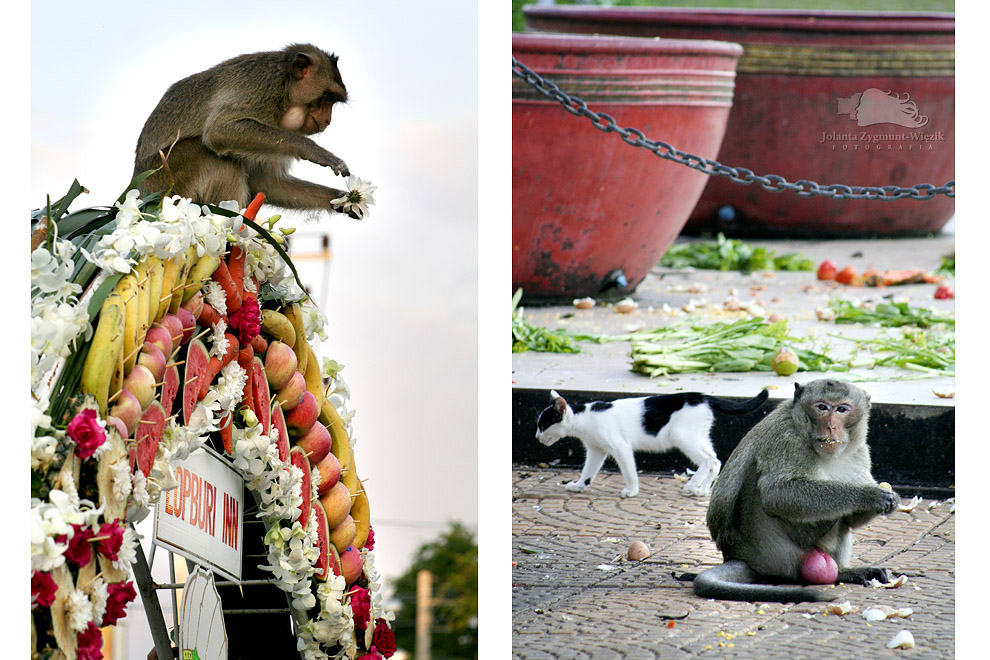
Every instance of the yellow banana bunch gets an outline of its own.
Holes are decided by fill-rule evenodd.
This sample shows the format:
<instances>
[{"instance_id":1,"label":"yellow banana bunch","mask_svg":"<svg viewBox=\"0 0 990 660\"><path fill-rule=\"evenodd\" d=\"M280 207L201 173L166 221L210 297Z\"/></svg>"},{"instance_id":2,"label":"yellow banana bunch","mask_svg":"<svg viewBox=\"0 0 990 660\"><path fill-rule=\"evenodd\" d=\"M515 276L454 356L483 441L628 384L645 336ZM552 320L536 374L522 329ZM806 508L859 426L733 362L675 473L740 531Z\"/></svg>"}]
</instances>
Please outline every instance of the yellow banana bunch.
<instances>
[{"instance_id":1,"label":"yellow banana bunch","mask_svg":"<svg viewBox=\"0 0 990 660\"><path fill-rule=\"evenodd\" d=\"M172 292L172 296L168 309L169 313L176 313L182 304L185 290L184 288L193 265L197 264L197 248L193 245L186 252L181 263L180 269L175 281Z\"/></svg>"},{"instance_id":2,"label":"yellow banana bunch","mask_svg":"<svg viewBox=\"0 0 990 660\"><path fill-rule=\"evenodd\" d=\"M263 331L293 349L296 342L296 331L291 321L283 314L277 311L269 309L263 309L261 312L261 327Z\"/></svg>"},{"instance_id":3,"label":"yellow banana bunch","mask_svg":"<svg viewBox=\"0 0 990 660\"><path fill-rule=\"evenodd\" d=\"M137 264L134 271L136 277L139 292L138 299L138 325L136 337L136 344L139 348L143 345L147 331L150 326L149 318L151 287L149 271L151 263L147 259Z\"/></svg>"},{"instance_id":4,"label":"yellow banana bunch","mask_svg":"<svg viewBox=\"0 0 990 660\"><path fill-rule=\"evenodd\" d=\"M332 441L331 453L335 455L340 463L342 480L351 470L353 465L353 454L349 439L342 420L336 410L327 398L322 398L321 405L320 422L324 423L330 433Z\"/></svg>"},{"instance_id":5,"label":"yellow banana bunch","mask_svg":"<svg viewBox=\"0 0 990 660\"><path fill-rule=\"evenodd\" d=\"M206 254L200 258L191 269L187 280L182 298L183 303L189 301L203 286L210 278L218 266L220 261L219 257Z\"/></svg>"},{"instance_id":6,"label":"yellow banana bunch","mask_svg":"<svg viewBox=\"0 0 990 660\"><path fill-rule=\"evenodd\" d=\"M136 362L140 346L137 341L139 326L139 297L140 293L135 273L131 272L121 278L114 290L121 296L125 306L125 324L123 345L124 369L125 376L131 372Z\"/></svg>"},{"instance_id":7,"label":"yellow banana bunch","mask_svg":"<svg viewBox=\"0 0 990 660\"><path fill-rule=\"evenodd\" d=\"M164 262L162 282L160 296L158 300L158 310L153 321L159 322L170 310L173 294L177 279L184 263L184 255L177 255Z\"/></svg>"},{"instance_id":8,"label":"yellow banana bunch","mask_svg":"<svg viewBox=\"0 0 990 660\"><path fill-rule=\"evenodd\" d=\"M354 498L350 513L354 521L357 531L355 538L352 543L359 550L363 548L367 541L370 528L370 503L363 483L358 480L359 490ZM355 475L356 479L356 472L352 470Z\"/></svg>"},{"instance_id":9,"label":"yellow banana bunch","mask_svg":"<svg viewBox=\"0 0 990 660\"><path fill-rule=\"evenodd\" d=\"M149 300L148 325L149 327L155 322L158 312L163 287L164 267L164 263L157 255L151 254L146 257L149 280Z\"/></svg>"},{"instance_id":10,"label":"yellow banana bunch","mask_svg":"<svg viewBox=\"0 0 990 660\"><path fill-rule=\"evenodd\" d=\"M290 321L295 331L296 341L293 347L297 358L297 369L305 375L308 356L308 343L305 338L305 332L302 315L298 303L294 303L287 305L284 309L284 316Z\"/></svg>"},{"instance_id":11,"label":"yellow banana bunch","mask_svg":"<svg viewBox=\"0 0 990 660\"><path fill-rule=\"evenodd\" d=\"M120 354L123 350L125 329L125 304L119 293L112 291L102 305L87 357L83 367L80 385L81 390L95 397L102 417L106 417L110 383L117 368Z\"/></svg>"}]
</instances>

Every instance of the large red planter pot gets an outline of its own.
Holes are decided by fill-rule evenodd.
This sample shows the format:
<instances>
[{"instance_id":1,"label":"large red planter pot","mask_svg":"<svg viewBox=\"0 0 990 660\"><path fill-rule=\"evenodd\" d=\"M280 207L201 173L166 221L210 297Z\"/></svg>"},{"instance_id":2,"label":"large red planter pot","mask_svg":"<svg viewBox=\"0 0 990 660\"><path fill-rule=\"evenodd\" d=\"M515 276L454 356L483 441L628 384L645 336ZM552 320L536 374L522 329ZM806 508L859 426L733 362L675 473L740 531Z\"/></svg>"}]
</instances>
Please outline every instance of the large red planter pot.
<instances>
[{"instance_id":1,"label":"large red planter pot","mask_svg":"<svg viewBox=\"0 0 990 660\"><path fill-rule=\"evenodd\" d=\"M574 297L620 295L633 290L680 233L705 184L708 176L625 143L618 135L599 131L587 118L571 115L559 104L540 95L530 84L513 76L513 290L522 287L527 302L545 302ZM579 94L594 111L608 113L620 125L663 134L690 153L709 158L718 153L732 101L735 65L743 49L731 43L559 35L517 34L513 36L513 55L523 64L561 88Z\"/></svg>"},{"instance_id":2,"label":"large red planter pot","mask_svg":"<svg viewBox=\"0 0 990 660\"><path fill-rule=\"evenodd\" d=\"M718 160L726 165L751 169L758 175L777 174L792 182L804 179L826 184L909 187L922 182L940 186L954 179L954 14L813 11L564 7L524 7L528 27L537 30L674 38L719 39L741 43L746 51L739 62L734 103ZM800 197L791 192L775 193L716 177L710 181L687 226L688 231L719 229L741 235L888 236L919 235L938 231L954 213L954 200L942 195L927 200L867 201ZM678 146L661 125L646 135ZM899 112L897 123L890 122L892 112Z\"/></svg>"}]
</instances>

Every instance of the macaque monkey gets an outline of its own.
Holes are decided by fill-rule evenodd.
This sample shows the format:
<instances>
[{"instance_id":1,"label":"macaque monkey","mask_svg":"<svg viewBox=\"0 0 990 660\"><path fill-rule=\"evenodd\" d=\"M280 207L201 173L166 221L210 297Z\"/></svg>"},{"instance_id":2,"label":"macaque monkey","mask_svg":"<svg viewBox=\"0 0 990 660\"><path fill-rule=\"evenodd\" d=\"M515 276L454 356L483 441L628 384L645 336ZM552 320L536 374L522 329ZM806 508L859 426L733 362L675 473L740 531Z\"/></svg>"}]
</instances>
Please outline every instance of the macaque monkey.
<instances>
[{"instance_id":1,"label":"macaque monkey","mask_svg":"<svg viewBox=\"0 0 990 660\"><path fill-rule=\"evenodd\" d=\"M783 403L751 429L729 457L713 487L707 517L708 528L726 563L702 572L694 579L694 591L700 597L733 600L791 602L832 600L820 591L809 587L768 585L766 581L821 584L840 582L867 584L873 579L889 581L886 569L869 567L850 568L852 537L850 530L864 525L876 516L889 513L900 503L897 494L878 485L873 479L866 437L870 402L868 394L854 385L824 378L795 388L794 399Z\"/></svg>"},{"instance_id":2,"label":"macaque monkey","mask_svg":"<svg viewBox=\"0 0 990 660\"><path fill-rule=\"evenodd\" d=\"M241 55L174 83L166 92L146 122L137 143L134 174L162 167L139 186L143 193L166 191L206 204L235 199L244 208L259 191L265 193L268 202L285 208L334 210L330 201L345 195L343 191L294 178L286 174L293 159L303 159L331 169L337 176L350 174L345 162L307 137L322 131L329 125L334 104L347 101L347 92L337 66L338 57L308 44L293 44L280 51ZM164 168L160 151L168 160Z\"/></svg>"}]
</instances>

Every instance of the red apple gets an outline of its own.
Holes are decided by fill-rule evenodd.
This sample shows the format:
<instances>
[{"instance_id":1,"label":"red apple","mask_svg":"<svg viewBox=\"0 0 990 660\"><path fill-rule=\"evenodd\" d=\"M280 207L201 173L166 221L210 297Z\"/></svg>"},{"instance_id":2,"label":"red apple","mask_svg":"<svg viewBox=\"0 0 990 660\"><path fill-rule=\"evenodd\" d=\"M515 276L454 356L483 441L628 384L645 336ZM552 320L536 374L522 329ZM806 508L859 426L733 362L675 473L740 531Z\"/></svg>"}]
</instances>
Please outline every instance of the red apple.
<instances>
[{"instance_id":1,"label":"red apple","mask_svg":"<svg viewBox=\"0 0 990 660\"><path fill-rule=\"evenodd\" d=\"M349 586L359 579L363 571L363 557L360 551L353 546L349 546L344 552L340 554L340 562L343 576Z\"/></svg>"},{"instance_id":2,"label":"red apple","mask_svg":"<svg viewBox=\"0 0 990 660\"><path fill-rule=\"evenodd\" d=\"M145 341L155 344L160 348L165 355L171 355L173 347L172 337L168 328L159 323L154 323L148 330L146 334Z\"/></svg>"},{"instance_id":3,"label":"red apple","mask_svg":"<svg viewBox=\"0 0 990 660\"><path fill-rule=\"evenodd\" d=\"M146 409L154 399L156 394L156 384L158 383L153 374L145 365L137 364L123 382L123 386L135 396L140 404L142 411Z\"/></svg>"},{"instance_id":4,"label":"red apple","mask_svg":"<svg viewBox=\"0 0 990 660\"><path fill-rule=\"evenodd\" d=\"M318 464L324 460L330 453L332 445L332 438L326 427L321 423L314 423L307 432L294 443L306 452L311 463Z\"/></svg>"},{"instance_id":5,"label":"red apple","mask_svg":"<svg viewBox=\"0 0 990 660\"><path fill-rule=\"evenodd\" d=\"M204 297L201 291L198 291L194 296L180 306L180 309L184 309L188 311L192 314L194 319L198 319L202 312L204 303Z\"/></svg>"},{"instance_id":6,"label":"red apple","mask_svg":"<svg viewBox=\"0 0 990 660\"><path fill-rule=\"evenodd\" d=\"M173 348L183 342L184 326L182 321L178 315L174 314L167 314L161 318L160 323L168 329L171 338L173 342Z\"/></svg>"},{"instance_id":7,"label":"red apple","mask_svg":"<svg viewBox=\"0 0 990 660\"><path fill-rule=\"evenodd\" d=\"M332 488L319 499L323 505L326 513L328 526L331 530L343 522L350 512L351 504L350 492L343 483L338 481Z\"/></svg>"},{"instance_id":8,"label":"red apple","mask_svg":"<svg viewBox=\"0 0 990 660\"><path fill-rule=\"evenodd\" d=\"M111 416L115 417L122 421L125 427L125 432L121 434L123 438L131 437L135 432L142 414L143 409L137 397L125 387L121 391L109 412Z\"/></svg>"},{"instance_id":9,"label":"red apple","mask_svg":"<svg viewBox=\"0 0 990 660\"><path fill-rule=\"evenodd\" d=\"M297 370L298 364L297 357L293 349L283 342L277 340L270 343L265 354L265 372L270 387L276 391L284 387L289 381Z\"/></svg>"},{"instance_id":10,"label":"red apple","mask_svg":"<svg viewBox=\"0 0 990 660\"><path fill-rule=\"evenodd\" d=\"M351 515L347 515L342 523L331 529L329 536L329 540L336 548L341 553L345 552L348 547L352 544L356 536L356 525Z\"/></svg>"},{"instance_id":11,"label":"red apple","mask_svg":"<svg viewBox=\"0 0 990 660\"><path fill-rule=\"evenodd\" d=\"M142 350L137 359L137 363L147 367L152 373L156 382L161 382L164 377L165 370L167 365L166 361L166 357L164 353L157 344L146 341L143 346Z\"/></svg>"},{"instance_id":12,"label":"red apple","mask_svg":"<svg viewBox=\"0 0 990 660\"><path fill-rule=\"evenodd\" d=\"M107 429L113 427L117 429L122 439L126 439L129 434L123 421L117 417L111 415L107 417Z\"/></svg>"},{"instance_id":13,"label":"red apple","mask_svg":"<svg viewBox=\"0 0 990 660\"><path fill-rule=\"evenodd\" d=\"M321 496L331 488L336 485L340 478L341 468L339 461L334 454L328 453L317 465L321 477L317 495Z\"/></svg>"},{"instance_id":14,"label":"red apple","mask_svg":"<svg viewBox=\"0 0 990 660\"><path fill-rule=\"evenodd\" d=\"M303 395L306 391L306 386L303 374L296 370L286 385L276 391L276 399L284 411L288 411L296 407L303 400Z\"/></svg>"},{"instance_id":15,"label":"red apple","mask_svg":"<svg viewBox=\"0 0 990 660\"><path fill-rule=\"evenodd\" d=\"M296 437L304 435L310 430L318 418L320 410L315 396L310 391L305 391L301 402L287 413L285 419L288 431L290 435Z\"/></svg>"},{"instance_id":16,"label":"red apple","mask_svg":"<svg viewBox=\"0 0 990 660\"><path fill-rule=\"evenodd\" d=\"M182 324L182 334L181 343L184 344L188 342L192 337L196 328L196 317L191 311L181 307L176 314Z\"/></svg>"}]
</instances>

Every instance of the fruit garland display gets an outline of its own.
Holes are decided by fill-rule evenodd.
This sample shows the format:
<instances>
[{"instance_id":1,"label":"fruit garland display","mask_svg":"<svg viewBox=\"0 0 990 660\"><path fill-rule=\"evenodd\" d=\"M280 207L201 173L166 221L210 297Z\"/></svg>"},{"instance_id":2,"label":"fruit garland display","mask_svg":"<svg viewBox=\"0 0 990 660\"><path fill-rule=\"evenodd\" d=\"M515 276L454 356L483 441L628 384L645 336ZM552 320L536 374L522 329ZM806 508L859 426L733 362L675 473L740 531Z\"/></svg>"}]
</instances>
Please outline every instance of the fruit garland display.
<instances>
[{"instance_id":1,"label":"fruit garland display","mask_svg":"<svg viewBox=\"0 0 990 660\"><path fill-rule=\"evenodd\" d=\"M130 567L141 549L132 524L144 518L163 492L178 487L173 464L205 444L226 455L252 492L266 529L267 569L290 603L299 652L307 659L390 657L396 649L388 612L382 606L367 493L356 471L347 387L334 360L320 359L310 342L325 337L326 318L305 294L283 246L288 229L275 233L276 215L265 226L254 222L263 194L242 211L234 205L199 206L179 197L141 197L132 189L110 208L65 212L82 188L76 184L67 196L33 218L37 221L32 240L31 616L32 658L102 658L100 627L116 624L137 594Z\"/></svg>"}]
</instances>

